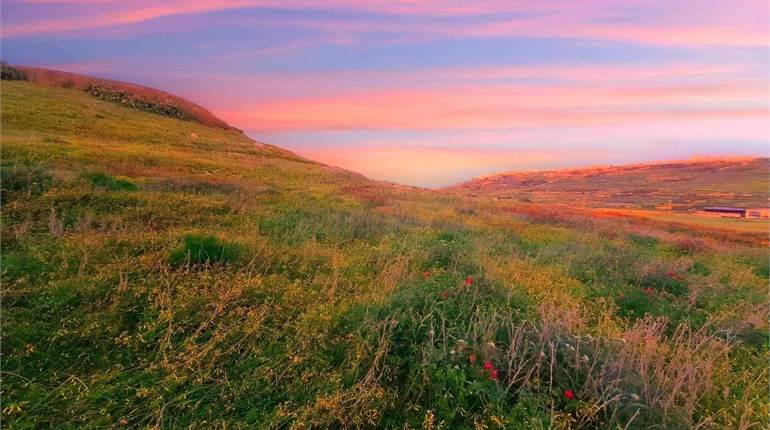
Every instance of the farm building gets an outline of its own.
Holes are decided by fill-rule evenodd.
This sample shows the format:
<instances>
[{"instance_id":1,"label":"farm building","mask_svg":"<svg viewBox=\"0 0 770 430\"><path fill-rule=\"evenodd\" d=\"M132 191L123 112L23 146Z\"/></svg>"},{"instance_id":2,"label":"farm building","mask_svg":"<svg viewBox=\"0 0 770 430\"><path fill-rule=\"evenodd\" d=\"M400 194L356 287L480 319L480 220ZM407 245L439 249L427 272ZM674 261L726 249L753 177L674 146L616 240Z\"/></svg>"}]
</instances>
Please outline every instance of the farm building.
<instances>
[{"instance_id":1,"label":"farm building","mask_svg":"<svg viewBox=\"0 0 770 430\"><path fill-rule=\"evenodd\" d=\"M766 208L748 208L746 213L746 217L749 218L761 218L768 219L770 216L770 209Z\"/></svg>"},{"instance_id":2,"label":"farm building","mask_svg":"<svg viewBox=\"0 0 770 430\"><path fill-rule=\"evenodd\" d=\"M707 207L702 210L707 215L725 217L730 217L741 218L746 216L746 208L726 207Z\"/></svg>"},{"instance_id":3,"label":"farm building","mask_svg":"<svg viewBox=\"0 0 770 430\"><path fill-rule=\"evenodd\" d=\"M696 212L696 215L716 217L739 218L748 218L759 219L763 218L767 219L770 214L770 210L767 208L748 208L726 207L706 207L702 210Z\"/></svg>"}]
</instances>

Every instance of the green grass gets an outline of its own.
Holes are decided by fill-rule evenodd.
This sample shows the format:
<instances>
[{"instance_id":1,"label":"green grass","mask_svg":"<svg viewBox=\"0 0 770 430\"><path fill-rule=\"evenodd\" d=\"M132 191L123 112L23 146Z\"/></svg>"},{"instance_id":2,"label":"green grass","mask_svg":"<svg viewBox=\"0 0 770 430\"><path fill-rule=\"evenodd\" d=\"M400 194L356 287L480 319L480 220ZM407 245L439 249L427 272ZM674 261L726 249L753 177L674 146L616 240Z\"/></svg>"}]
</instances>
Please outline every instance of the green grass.
<instances>
[{"instance_id":1,"label":"green grass","mask_svg":"<svg viewBox=\"0 0 770 430\"><path fill-rule=\"evenodd\" d=\"M633 218L597 218L583 212L512 201L483 201L372 182L358 175L306 161L278 148L256 144L241 134L120 107L75 90L39 87L23 82L2 82L2 419L6 428L453 428L571 429L584 428L757 428L768 421L766 313L767 257L766 236Z\"/></svg>"},{"instance_id":2,"label":"green grass","mask_svg":"<svg viewBox=\"0 0 770 430\"><path fill-rule=\"evenodd\" d=\"M226 243L216 237L210 236L203 236L190 234L184 237L182 247L172 252L169 259L169 263L173 266L204 264L231 263L235 261L241 253L241 247L235 244Z\"/></svg>"},{"instance_id":3,"label":"green grass","mask_svg":"<svg viewBox=\"0 0 770 430\"><path fill-rule=\"evenodd\" d=\"M103 188L112 191L133 191L139 189L136 185L130 181L125 179L118 179L104 173L99 172L95 173L87 173L82 176L90 183L92 187Z\"/></svg>"}]
</instances>

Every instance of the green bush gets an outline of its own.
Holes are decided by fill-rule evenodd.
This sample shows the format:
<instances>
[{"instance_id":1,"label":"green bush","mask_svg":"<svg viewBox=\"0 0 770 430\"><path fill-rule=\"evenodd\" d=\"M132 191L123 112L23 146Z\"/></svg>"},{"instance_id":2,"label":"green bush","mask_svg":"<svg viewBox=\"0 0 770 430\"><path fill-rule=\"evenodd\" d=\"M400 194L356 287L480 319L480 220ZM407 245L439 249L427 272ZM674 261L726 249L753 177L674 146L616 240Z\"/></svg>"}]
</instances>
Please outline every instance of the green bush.
<instances>
[{"instance_id":1,"label":"green bush","mask_svg":"<svg viewBox=\"0 0 770 430\"><path fill-rule=\"evenodd\" d=\"M3 165L0 169L0 183L2 186L2 202L6 202L9 194L25 194L29 196L36 196L41 194L51 186L52 182L52 177L40 166L20 163L12 165Z\"/></svg>"},{"instance_id":2,"label":"green bush","mask_svg":"<svg viewBox=\"0 0 770 430\"><path fill-rule=\"evenodd\" d=\"M169 260L172 266L181 266L186 264L227 263L231 262L237 259L242 252L242 248L240 245L227 243L213 236L206 236L191 234L184 237L183 242L183 246L172 253Z\"/></svg>"},{"instance_id":3,"label":"green bush","mask_svg":"<svg viewBox=\"0 0 770 430\"><path fill-rule=\"evenodd\" d=\"M92 187L99 188L103 188L112 191L133 191L139 188L133 183L124 179L119 179L101 172L96 173L90 173L83 175L90 183Z\"/></svg>"},{"instance_id":4,"label":"green bush","mask_svg":"<svg viewBox=\"0 0 770 430\"><path fill-rule=\"evenodd\" d=\"M689 290L687 283L681 276L673 272L663 273L659 273L651 273L641 277L639 281L639 285L642 290L649 289L660 292L665 292L675 296L684 296L688 294Z\"/></svg>"}]
</instances>

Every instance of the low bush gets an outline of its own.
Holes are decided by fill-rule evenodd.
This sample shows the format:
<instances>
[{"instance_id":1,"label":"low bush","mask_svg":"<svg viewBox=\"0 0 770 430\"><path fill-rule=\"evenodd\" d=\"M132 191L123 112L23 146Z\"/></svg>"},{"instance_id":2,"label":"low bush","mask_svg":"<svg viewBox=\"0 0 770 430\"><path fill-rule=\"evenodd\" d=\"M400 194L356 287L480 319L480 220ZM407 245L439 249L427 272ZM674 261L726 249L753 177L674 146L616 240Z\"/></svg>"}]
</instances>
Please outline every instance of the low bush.
<instances>
[{"instance_id":1,"label":"low bush","mask_svg":"<svg viewBox=\"0 0 770 430\"><path fill-rule=\"evenodd\" d=\"M29 196L35 196L39 195L50 187L52 182L52 178L42 167L30 164L16 164L9 166L3 165L0 169L0 183L2 186L2 202L6 202L8 198L9 193L17 195L22 194Z\"/></svg>"},{"instance_id":2,"label":"low bush","mask_svg":"<svg viewBox=\"0 0 770 430\"><path fill-rule=\"evenodd\" d=\"M88 180L92 187L99 188L103 188L112 191L133 191L139 188L133 183L125 179L119 179L101 172L93 173L84 174L83 177Z\"/></svg>"},{"instance_id":3,"label":"low bush","mask_svg":"<svg viewBox=\"0 0 770 430\"><path fill-rule=\"evenodd\" d=\"M108 102L119 104L127 107L187 121L194 121L196 120L179 107L175 105L169 105L156 102L145 97L135 95L130 93L105 86L95 85L89 85L84 90L93 96Z\"/></svg>"},{"instance_id":4,"label":"low bush","mask_svg":"<svg viewBox=\"0 0 770 430\"><path fill-rule=\"evenodd\" d=\"M22 71L9 65L9 64L4 61L0 61L0 79L5 80L27 80L26 74Z\"/></svg>"},{"instance_id":5,"label":"low bush","mask_svg":"<svg viewBox=\"0 0 770 430\"><path fill-rule=\"evenodd\" d=\"M225 263L234 262L242 254L242 247L239 245L225 242L213 236L207 236L191 234L184 237L182 247L173 252L169 259L171 265L176 267L186 265Z\"/></svg>"}]
</instances>

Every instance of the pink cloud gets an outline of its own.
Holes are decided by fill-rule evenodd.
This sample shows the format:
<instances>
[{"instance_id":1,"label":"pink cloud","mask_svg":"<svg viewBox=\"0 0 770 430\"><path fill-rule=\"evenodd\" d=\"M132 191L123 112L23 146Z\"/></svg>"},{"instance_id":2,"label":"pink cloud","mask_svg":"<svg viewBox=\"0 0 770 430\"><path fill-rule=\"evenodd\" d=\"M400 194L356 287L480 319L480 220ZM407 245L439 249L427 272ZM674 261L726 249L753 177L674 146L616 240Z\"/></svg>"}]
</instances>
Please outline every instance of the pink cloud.
<instances>
[{"instance_id":1,"label":"pink cloud","mask_svg":"<svg viewBox=\"0 0 770 430\"><path fill-rule=\"evenodd\" d=\"M448 86L409 90L394 88L336 96L279 100L263 100L256 104L218 112L227 120L249 130L372 129L453 129L570 126L584 126L623 122L674 121L685 118L698 118L767 116L768 109L763 95L769 90L767 81L748 81L744 82L695 85L595 85L500 86L488 85L457 87Z\"/></svg>"},{"instance_id":2,"label":"pink cloud","mask_svg":"<svg viewBox=\"0 0 770 430\"><path fill-rule=\"evenodd\" d=\"M423 20L417 26L414 22L399 20L381 22L346 20L283 19L271 25L298 26L346 37L374 32L387 32L397 39L403 38L550 37L613 40L662 45L715 45L768 46L768 24L755 17L767 15L767 5L760 1L742 0L740 6L712 0L674 2L658 1L641 1L633 2L602 0L532 2L495 0L483 2L448 0L396 1L374 0L330 0L323 2L304 0L195 0L155 2L140 0L131 2L96 0L67 1L53 0L57 4L72 5L74 12L57 18L42 17L31 21L5 24L2 31L3 37L7 38L44 33L56 33L124 26L164 17L243 8L265 7L295 10L355 10L373 13L422 17L470 17L483 18L460 23ZM620 21L612 19L641 9L655 16L656 20ZM706 14L697 12L703 9L725 13ZM28 0L27 3L52 3L44 0ZM682 9L690 11L689 15L681 14ZM510 18L514 14L521 17ZM733 12L737 7L739 14Z\"/></svg>"}]
</instances>

